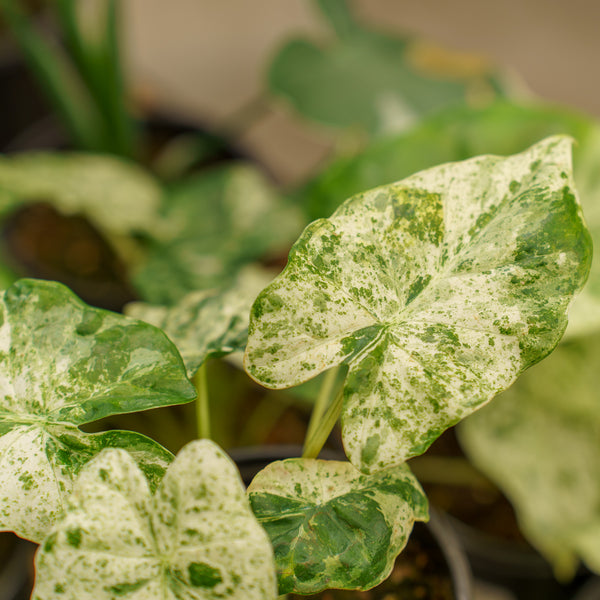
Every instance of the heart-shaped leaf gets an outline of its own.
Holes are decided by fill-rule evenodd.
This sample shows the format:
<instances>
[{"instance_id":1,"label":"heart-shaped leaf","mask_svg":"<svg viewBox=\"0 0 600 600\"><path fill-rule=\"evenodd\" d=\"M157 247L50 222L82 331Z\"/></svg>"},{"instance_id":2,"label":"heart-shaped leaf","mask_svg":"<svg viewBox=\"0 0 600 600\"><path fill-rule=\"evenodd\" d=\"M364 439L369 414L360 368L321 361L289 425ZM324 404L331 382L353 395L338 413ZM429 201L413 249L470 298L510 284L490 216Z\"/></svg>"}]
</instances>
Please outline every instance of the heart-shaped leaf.
<instances>
[{"instance_id":1,"label":"heart-shaped leaf","mask_svg":"<svg viewBox=\"0 0 600 600\"><path fill-rule=\"evenodd\" d=\"M280 197L261 174L248 166L238 166L215 169L195 176L174 186L165 199L164 225L146 262L134 279L145 301L155 304L174 304L189 292L223 286L243 266L271 253L286 252L301 229L303 222L298 209Z\"/></svg>"},{"instance_id":2,"label":"heart-shaped leaf","mask_svg":"<svg viewBox=\"0 0 600 600\"><path fill-rule=\"evenodd\" d=\"M0 460L4 485L0 489L5 508L0 513L0 528L14 530L24 537L39 541L61 510L74 478L81 465L96 453L116 435L132 449L141 448L141 462L164 464L169 461L167 452L142 436L127 433L86 436L76 426L110 415L189 401L195 397L195 390L186 377L184 365L175 347L161 331L145 323L85 305L65 287L55 282L20 280L4 292L0 300ZM28 498L27 505L20 506L20 498Z\"/></svg>"},{"instance_id":3,"label":"heart-shaped leaf","mask_svg":"<svg viewBox=\"0 0 600 600\"><path fill-rule=\"evenodd\" d=\"M189 377L193 377L198 369L207 358L223 356L237 351L243 352L246 344L250 309L257 295L273 278L269 272L255 267L247 267L239 272L234 282L222 289L216 290L191 292L172 307L156 306L143 303L132 303L127 306L126 313L135 318L143 320L163 329L178 348L184 360Z\"/></svg>"},{"instance_id":4,"label":"heart-shaped leaf","mask_svg":"<svg viewBox=\"0 0 600 600\"><path fill-rule=\"evenodd\" d=\"M573 151L574 176L586 220L594 241L594 256L588 282L570 309L567 336L578 335L600 329L600 169L600 126L596 120L568 110L542 104L522 106L498 101L491 106L478 110L462 108L449 110L427 120L409 132L376 142L358 155L337 160L305 188L301 193L311 218L328 216L347 198L366 189L395 181L412 173L444 162L460 160L483 154L510 154L522 151L538 140L550 135L563 133L571 135L576 141Z\"/></svg>"},{"instance_id":5,"label":"heart-shaped leaf","mask_svg":"<svg viewBox=\"0 0 600 600\"><path fill-rule=\"evenodd\" d=\"M114 157L88 154L66 153L56 154L38 152L0 157L0 208L2 212L22 203L47 201L65 214L84 214L96 225L106 232L120 234L150 230L155 226L162 195L162 191L157 181L136 165Z\"/></svg>"},{"instance_id":6,"label":"heart-shaped leaf","mask_svg":"<svg viewBox=\"0 0 600 600\"><path fill-rule=\"evenodd\" d=\"M173 457L167 450L149 438L135 432L115 431L90 435L83 433L75 427L42 422L38 425L14 425L0 437L0 528L17 532L21 536L39 543L44 539L51 525L61 518L66 501L72 489L74 479L82 466L105 448L126 448L133 455L154 489ZM0 427L5 430L7 423L2 422Z\"/></svg>"},{"instance_id":7,"label":"heart-shaped leaf","mask_svg":"<svg viewBox=\"0 0 600 600\"><path fill-rule=\"evenodd\" d=\"M258 298L252 310L245 366L252 377L268 387L280 388L298 384L335 365L348 364L342 419L344 444L351 462L365 472L384 468L423 452L440 433L508 387L519 373L551 352L566 327L566 311L574 293L582 286L589 270L591 246L572 184L569 139L556 136L543 141L522 154L506 158L486 156L421 172L396 184L366 192L347 201L330 217L310 224L293 248L286 269Z\"/></svg>"},{"instance_id":8,"label":"heart-shaped leaf","mask_svg":"<svg viewBox=\"0 0 600 600\"><path fill-rule=\"evenodd\" d=\"M104 450L82 470L74 488L64 520L58 524L42 546L36 558L37 577L32 599L37 600L113 600L117 597L131 597L137 600L172 600L179 598L200 600L246 598L250 600L270 600L276 598L276 578L272 549L267 536L252 514L237 469L221 450L211 442L204 440L191 443L183 449L168 469L154 496L150 492L146 479L130 456L122 450Z\"/></svg>"},{"instance_id":9,"label":"heart-shaped leaf","mask_svg":"<svg viewBox=\"0 0 600 600\"><path fill-rule=\"evenodd\" d=\"M268 73L270 92L286 99L303 116L329 126L358 129L362 132L375 133L403 130L424 116L446 107L459 105L476 95L486 99L500 93L500 88L489 67L484 66L470 73L437 73L423 69L414 58L418 55L417 44L408 38L398 38L364 28L352 18L344 2L321 2L321 6L340 38L321 44L302 38L290 40L275 56ZM446 56L446 64L454 61Z\"/></svg>"},{"instance_id":10,"label":"heart-shaped leaf","mask_svg":"<svg viewBox=\"0 0 600 600\"><path fill-rule=\"evenodd\" d=\"M470 460L500 487L516 509L521 529L531 543L553 563L556 573L566 578L574 576L580 557L593 570L600 573L600 408L598 401L600 338L597 334L562 343L552 355L523 375L514 385L491 404L467 419L459 428L460 440Z\"/></svg>"},{"instance_id":11,"label":"heart-shaped leaf","mask_svg":"<svg viewBox=\"0 0 600 600\"><path fill-rule=\"evenodd\" d=\"M405 545L415 520L428 520L427 501L419 484L405 464L371 475L363 475L347 462L300 459L289 459L271 464L256 476L248 490L253 511L270 536L275 551L280 593L295 592L308 595L329 588L354 589L370 589L385 579L391 572L395 559Z\"/></svg>"}]
</instances>

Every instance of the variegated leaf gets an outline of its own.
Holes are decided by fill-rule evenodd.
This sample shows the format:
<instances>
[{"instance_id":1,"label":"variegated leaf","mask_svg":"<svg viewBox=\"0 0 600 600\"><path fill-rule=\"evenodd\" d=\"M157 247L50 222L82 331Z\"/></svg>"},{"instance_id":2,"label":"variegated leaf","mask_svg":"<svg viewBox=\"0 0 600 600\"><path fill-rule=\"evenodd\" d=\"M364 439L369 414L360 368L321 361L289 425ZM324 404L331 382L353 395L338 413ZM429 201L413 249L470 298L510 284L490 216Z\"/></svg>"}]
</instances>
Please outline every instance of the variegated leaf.
<instances>
[{"instance_id":1,"label":"variegated leaf","mask_svg":"<svg viewBox=\"0 0 600 600\"><path fill-rule=\"evenodd\" d=\"M163 228L156 236L155 244L146 262L134 278L144 300L154 304L175 304L189 292L220 287L227 283L240 267L271 253L286 252L304 224L298 209L278 194L262 174L248 166L238 166L214 169L197 175L174 186L166 197Z\"/></svg>"},{"instance_id":2,"label":"variegated leaf","mask_svg":"<svg viewBox=\"0 0 600 600\"><path fill-rule=\"evenodd\" d=\"M381 469L423 452L443 430L459 421L511 384L518 374L553 350L566 326L566 312L574 293L582 286L589 270L591 246L573 187L569 139L559 136L546 139L522 154L506 158L485 156L424 171L395 184L373 190L348 200L331 217L310 224L293 248L286 269L258 298L252 311L245 366L251 376L268 387L280 388L298 384L335 365L348 364L349 372L345 383L342 416L344 444L351 462L365 472Z\"/></svg>"},{"instance_id":3,"label":"variegated leaf","mask_svg":"<svg viewBox=\"0 0 600 600\"><path fill-rule=\"evenodd\" d=\"M372 475L363 475L347 462L300 459L290 459L271 464L256 476L248 490L253 511L270 536L274 548L278 572L280 593L294 592L308 595L329 588L352 589L370 589L385 579L391 572L395 559L405 545L415 520L428 520L427 500L419 484L406 465L391 468Z\"/></svg>"},{"instance_id":4,"label":"variegated leaf","mask_svg":"<svg viewBox=\"0 0 600 600\"><path fill-rule=\"evenodd\" d=\"M174 346L161 331L147 324L86 305L60 283L21 279L4 292L0 299L0 459L3 485L0 493L8 502L0 514L0 528L14 530L22 536L38 541L58 514L79 467L115 435L135 448L144 448L142 462L152 462L154 453L161 465L165 462L165 450L140 436L124 433L87 436L77 430L77 426L109 415L186 402L195 397L195 390L187 378L182 360ZM32 503L18 507L20 493Z\"/></svg>"},{"instance_id":5,"label":"variegated leaf","mask_svg":"<svg viewBox=\"0 0 600 600\"><path fill-rule=\"evenodd\" d=\"M512 503L519 519L520 527L529 540L554 566L558 575L568 578L575 574L580 558L593 570L600 573L600 406L598 394L600 379L598 360L600 353L600 338L597 334L562 343L549 357L526 373L506 392L491 404L467 419L459 428L460 440L470 460L499 486Z\"/></svg>"},{"instance_id":6,"label":"variegated leaf","mask_svg":"<svg viewBox=\"0 0 600 600\"><path fill-rule=\"evenodd\" d=\"M25 424L14 426L0 437L0 528L15 531L24 538L41 542L53 524L62 517L64 507L73 487L73 482L80 468L104 448L126 448L134 457L148 478L153 490L172 459L172 455L156 442L136 432L117 431L88 435L73 426L45 423Z\"/></svg>"},{"instance_id":7,"label":"variegated leaf","mask_svg":"<svg viewBox=\"0 0 600 600\"><path fill-rule=\"evenodd\" d=\"M221 289L191 292L172 307L150 305L145 303L132 303L126 307L126 314L145 321L163 329L178 348L184 360L189 376L192 377L207 358L222 356L236 351L243 352L246 344L250 308L257 295L273 278L269 271L255 267L246 267L237 276L233 283Z\"/></svg>"},{"instance_id":8,"label":"variegated leaf","mask_svg":"<svg viewBox=\"0 0 600 600\"><path fill-rule=\"evenodd\" d=\"M348 197L375 186L390 183L417 171L445 162L458 160L488 153L505 154L520 152L538 140L552 134L569 134L576 140L573 150L574 176L586 221L594 241L594 256L588 282L569 311L569 323L566 336L584 335L600 328L600 168L600 125L596 120L563 108L541 104L518 105L505 102L498 102L481 109L465 108L449 110L424 121L409 132L375 142L358 155L337 160L306 187L301 193L311 218L328 216Z\"/></svg>"},{"instance_id":9,"label":"variegated leaf","mask_svg":"<svg viewBox=\"0 0 600 600\"><path fill-rule=\"evenodd\" d=\"M267 536L252 514L238 473L234 465L213 442L203 440L191 443L183 449L169 468L153 497L145 478L129 455L121 450L106 450L85 467L75 485L64 520L56 526L41 548L36 560L37 578L32 598L38 600L113 600L118 597L140 600L194 600L227 599L270 600L276 598L276 581L272 550Z\"/></svg>"},{"instance_id":10,"label":"variegated leaf","mask_svg":"<svg viewBox=\"0 0 600 600\"><path fill-rule=\"evenodd\" d=\"M126 234L132 231L148 231L155 228L163 190L155 179L136 165L114 157L88 154L35 152L0 157L0 211L21 203L47 201L66 214L83 214L104 231L119 234Z\"/></svg>"}]
</instances>

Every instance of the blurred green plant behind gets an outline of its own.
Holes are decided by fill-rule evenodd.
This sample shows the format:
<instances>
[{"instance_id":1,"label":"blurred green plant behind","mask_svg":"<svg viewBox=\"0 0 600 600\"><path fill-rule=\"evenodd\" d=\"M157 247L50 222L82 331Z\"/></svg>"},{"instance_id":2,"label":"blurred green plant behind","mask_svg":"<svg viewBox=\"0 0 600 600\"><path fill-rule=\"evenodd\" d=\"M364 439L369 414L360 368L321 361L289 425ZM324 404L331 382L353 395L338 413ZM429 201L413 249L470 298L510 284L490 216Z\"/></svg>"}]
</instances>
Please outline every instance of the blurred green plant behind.
<instances>
[{"instance_id":1,"label":"blurred green plant behind","mask_svg":"<svg viewBox=\"0 0 600 600\"><path fill-rule=\"evenodd\" d=\"M284 266L290 246L310 221L330 215L347 197L439 164L483 154L513 154L552 134L566 133L574 138L574 168L580 199L596 248L589 282L572 307L567 335L555 353L521 379L509 391L467 421L459 432L468 458L503 490L514 506L525 536L554 564L559 577L572 577L580 559L600 573L600 434L598 350L600 337L600 127L593 117L522 94L502 67L426 51L421 39L378 31L359 21L346 0L318 0L314 4L330 34L326 39L292 38L276 51L267 66L260 100L227 126L156 126L155 116L135 107L124 75L118 0L105 0L94 28L84 27L77 0L58 0L29 7L16 0L0 0L2 19L22 51L22 58L61 124L58 148L0 155L0 278L4 288L20 276L61 280L90 303L117 310L136 300L129 310L163 326L175 339L181 322L188 327L205 316L253 270L266 283ZM208 386L212 402L213 437L224 446L302 441L312 397L322 378L288 392L268 392L246 380L234 352L226 362L203 348L210 357ZM259 161L243 153L236 141L243 127L261 116L261 102L283 106L309 127L324 127L336 141L336 152L310 177L289 189L279 185ZM120 426L147 432L175 452L197 433L189 406L144 413L141 424L128 415L97 424L97 429ZM243 319L260 287L239 294L241 309L226 318L225 327L238 326L233 351L244 347L247 323ZM39 10L50 16L50 28L33 18Z\"/></svg>"}]
</instances>

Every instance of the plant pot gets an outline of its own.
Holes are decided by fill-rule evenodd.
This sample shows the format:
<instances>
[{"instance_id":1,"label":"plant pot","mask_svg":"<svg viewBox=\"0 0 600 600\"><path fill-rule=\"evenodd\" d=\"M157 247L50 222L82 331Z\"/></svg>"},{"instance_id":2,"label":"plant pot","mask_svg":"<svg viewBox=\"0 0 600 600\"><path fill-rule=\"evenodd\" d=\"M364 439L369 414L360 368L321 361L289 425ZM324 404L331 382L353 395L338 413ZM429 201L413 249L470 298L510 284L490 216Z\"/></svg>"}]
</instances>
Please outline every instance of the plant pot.
<instances>
[{"instance_id":1,"label":"plant pot","mask_svg":"<svg viewBox=\"0 0 600 600\"><path fill-rule=\"evenodd\" d=\"M596 576L587 581L581 588L572 598L571 600L600 600L600 577Z\"/></svg>"},{"instance_id":2,"label":"plant pot","mask_svg":"<svg viewBox=\"0 0 600 600\"><path fill-rule=\"evenodd\" d=\"M28 600L33 586L33 555L37 545L22 539L9 532L1 532L0 537L0 600Z\"/></svg>"},{"instance_id":3,"label":"plant pot","mask_svg":"<svg viewBox=\"0 0 600 600\"><path fill-rule=\"evenodd\" d=\"M590 575L583 568L571 582L563 584L556 580L551 566L536 550L525 544L493 537L468 525L449 515L449 523L458 536L467 556L475 578L494 584L511 592L516 600L572 600L573 596ZM600 600L600 588L598 588L597 600Z\"/></svg>"},{"instance_id":4,"label":"plant pot","mask_svg":"<svg viewBox=\"0 0 600 600\"><path fill-rule=\"evenodd\" d=\"M288 595L289 600L299 600L303 598L311 598L328 600L473 600L470 568L456 535L443 514L431 509L429 523L416 523L407 545L399 557L393 572L388 580L372 590L365 592L330 590L308 596ZM302 455L299 446L268 446L234 449L229 453L238 466L244 482L248 485L256 473L273 461ZM345 457L336 451L324 450L319 458L343 460Z\"/></svg>"},{"instance_id":5,"label":"plant pot","mask_svg":"<svg viewBox=\"0 0 600 600\"><path fill-rule=\"evenodd\" d=\"M525 539L522 535L512 506L499 489L476 471L471 471L481 481L476 485L451 480L447 471L442 475L450 481L436 482L429 478L424 487L430 501L447 514L449 524L459 539L469 561L474 578L503 589L517 600L571 600L574 594L590 575L582 568L572 582L562 583L556 580L552 567ZM427 456L449 457L460 460L465 458L453 431L449 430L432 445ZM426 480L415 464L414 469L421 482Z\"/></svg>"}]
</instances>

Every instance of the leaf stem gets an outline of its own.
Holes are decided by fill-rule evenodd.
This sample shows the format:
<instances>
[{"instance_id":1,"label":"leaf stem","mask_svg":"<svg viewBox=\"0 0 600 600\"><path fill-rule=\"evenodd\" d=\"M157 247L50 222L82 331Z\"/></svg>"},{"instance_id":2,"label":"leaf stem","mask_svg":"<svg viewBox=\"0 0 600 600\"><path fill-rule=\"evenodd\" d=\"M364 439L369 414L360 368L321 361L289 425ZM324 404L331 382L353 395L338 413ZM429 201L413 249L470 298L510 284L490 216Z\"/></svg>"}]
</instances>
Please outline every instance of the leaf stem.
<instances>
[{"instance_id":1,"label":"leaf stem","mask_svg":"<svg viewBox=\"0 0 600 600\"><path fill-rule=\"evenodd\" d=\"M307 435L302 456L304 458L316 458L320 452L334 427L340 415L343 403L343 385L339 390L334 399L329 405L315 426L309 428L311 433ZM314 407L316 412L317 406Z\"/></svg>"},{"instance_id":2,"label":"leaf stem","mask_svg":"<svg viewBox=\"0 0 600 600\"><path fill-rule=\"evenodd\" d=\"M338 368L332 368L325 373L317 398L312 411L306 435L307 440L313 436L316 429L321 421L326 410L329 402L334 393L335 385L338 374Z\"/></svg>"},{"instance_id":3,"label":"leaf stem","mask_svg":"<svg viewBox=\"0 0 600 600\"><path fill-rule=\"evenodd\" d=\"M207 380L206 362L204 362L193 377L193 382L198 393L196 401L197 432L199 439L210 439L211 435L210 420L209 398Z\"/></svg>"}]
</instances>

